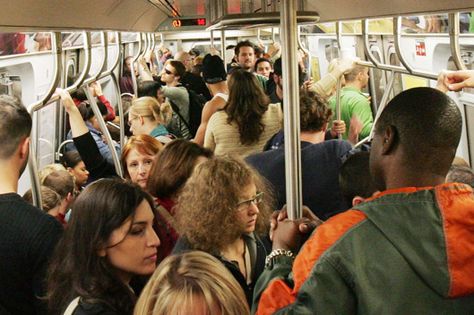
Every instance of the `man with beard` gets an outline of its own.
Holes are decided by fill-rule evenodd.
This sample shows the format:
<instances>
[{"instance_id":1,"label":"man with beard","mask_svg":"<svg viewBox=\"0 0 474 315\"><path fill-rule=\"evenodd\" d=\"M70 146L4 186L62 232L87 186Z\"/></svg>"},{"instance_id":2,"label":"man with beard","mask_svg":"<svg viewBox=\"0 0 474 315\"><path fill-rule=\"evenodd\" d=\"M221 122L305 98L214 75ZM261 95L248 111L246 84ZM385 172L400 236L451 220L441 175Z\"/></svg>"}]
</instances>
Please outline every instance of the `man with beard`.
<instances>
[{"instance_id":1,"label":"man with beard","mask_svg":"<svg viewBox=\"0 0 474 315\"><path fill-rule=\"evenodd\" d=\"M44 279L48 261L57 242L62 233L62 227L55 219L23 200L17 193L18 181L27 164L29 152L30 134L32 123L30 115L17 99L8 96L0 95L0 117L2 122L0 128L0 190L0 314L46 314L45 308L39 297L45 296L44 285Z\"/></svg>"}]
</instances>

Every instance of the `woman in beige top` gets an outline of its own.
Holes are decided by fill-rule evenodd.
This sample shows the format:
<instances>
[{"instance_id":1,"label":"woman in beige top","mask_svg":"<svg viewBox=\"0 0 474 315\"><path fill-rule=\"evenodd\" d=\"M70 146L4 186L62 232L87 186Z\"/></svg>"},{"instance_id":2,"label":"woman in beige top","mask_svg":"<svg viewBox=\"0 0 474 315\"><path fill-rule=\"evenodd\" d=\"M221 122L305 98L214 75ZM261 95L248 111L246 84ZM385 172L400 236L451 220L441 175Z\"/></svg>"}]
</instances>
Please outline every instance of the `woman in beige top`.
<instances>
[{"instance_id":1,"label":"woman in beige top","mask_svg":"<svg viewBox=\"0 0 474 315\"><path fill-rule=\"evenodd\" d=\"M276 133L282 128L283 116L282 110L280 104L269 104L269 99L265 94L255 76L251 73L241 70L235 70L230 77L228 81L229 89L229 97L227 105L221 110L213 114L209 121L205 136L204 146L213 150L216 155L220 155L225 154L245 156L262 151L266 142Z\"/></svg>"}]
</instances>

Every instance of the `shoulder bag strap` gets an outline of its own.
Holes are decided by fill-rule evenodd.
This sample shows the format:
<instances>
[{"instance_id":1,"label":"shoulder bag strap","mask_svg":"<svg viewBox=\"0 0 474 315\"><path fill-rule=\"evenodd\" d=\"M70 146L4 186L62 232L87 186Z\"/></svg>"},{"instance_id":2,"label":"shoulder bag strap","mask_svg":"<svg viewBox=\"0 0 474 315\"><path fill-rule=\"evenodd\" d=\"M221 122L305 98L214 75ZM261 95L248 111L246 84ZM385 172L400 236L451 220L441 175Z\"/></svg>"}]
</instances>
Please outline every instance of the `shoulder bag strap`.
<instances>
[{"instance_id":1,"label":"shoulder bag strap","mask_svg":"<svg viewBox=\"0 0 474 315\"><path fill-rule=\"evenodd\" d=\"M76 297L76 298L72 300L68 306L63 314L64 315L72 315L76 308L77 308L80 298L81 297Z\"/></svg>"}]
</instances>

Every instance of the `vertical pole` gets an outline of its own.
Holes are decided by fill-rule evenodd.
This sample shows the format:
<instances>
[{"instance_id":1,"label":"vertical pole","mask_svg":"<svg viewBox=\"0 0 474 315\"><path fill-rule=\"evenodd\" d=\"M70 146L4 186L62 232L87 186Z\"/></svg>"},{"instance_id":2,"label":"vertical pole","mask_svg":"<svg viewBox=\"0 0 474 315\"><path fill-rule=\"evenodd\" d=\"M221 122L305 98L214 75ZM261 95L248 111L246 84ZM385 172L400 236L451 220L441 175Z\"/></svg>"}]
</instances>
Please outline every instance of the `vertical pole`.
<instances>
[{"instance_id":1,"label":"vertical pole","mask_svg":"<svg viewBox=\"0 0 474 315\"><path fill-rule=\"evenodd\" d=\"M221 39L220 37L221 43L221 57L224 62L226 61L226 44L225 31L223 28L221 31Z\"/></svg>"},{"instance_id":2,"label":"vertical pole","mask_svg":"<svg viewBox=\"0 0 474 315\"><path fill-rule=\"evenodd\" d=\"M285 158L286 194L288 217L294 219L302 217L302 197L301 168L300 131L298 70L296 61L297 59L297 40L295 31L297 27L296 12L296 0L282 0L281 5L281 26L280 24L281 46L287 48L282 51L282 60L284 108Z\"/></svg>"}]
</instances>

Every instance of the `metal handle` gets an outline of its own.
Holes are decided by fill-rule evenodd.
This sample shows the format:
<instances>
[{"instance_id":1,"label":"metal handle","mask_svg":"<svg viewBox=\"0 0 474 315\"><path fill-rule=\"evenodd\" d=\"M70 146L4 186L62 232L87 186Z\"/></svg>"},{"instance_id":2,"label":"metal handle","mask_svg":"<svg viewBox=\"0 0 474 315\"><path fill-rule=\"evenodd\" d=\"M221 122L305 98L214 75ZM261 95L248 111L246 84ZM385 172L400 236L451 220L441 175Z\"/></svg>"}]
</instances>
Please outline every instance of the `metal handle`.
<instances>
[{"instance_id":1,"label":"metal handle","mask_svg":"<svg viewBox=\"0 0 474 315\"><path fill-rule=\"evenodd\" d=\"M398 57L402 65L407 69L410 74L430 79L437 80L437 75L433 73L428 72L415 69L407 62L401 50L400 41L401 43L401 33L402 17L397 17L393 19L394 38L395 50Z\"/></svg>"},{"instance_id":2,"label":"metal handle","mask_svg":"<svg viewBox=\"0 0 474 315\"><path fill-rule=\"evenodd\" d=\"M459 13L449 13L448 18L449 32L450 40L450 44L453 60L458 70L467 70L466 66L462 60L461 57L459 41L459 35L460 31L459 26Z\"/></svg>"},{"instance_id":3,"label":"metal handle","mask_svg":"<svg viewBox=\"0 0 474 315\"><path fill-rule=\"evenodd\" d=\"M120 160L118 154L115 149L111 136L106 126L106 124L98 107L96 100L92 95L88 85L85 85L83 88L84 91L90 104L95 116L106 139L108 147L112 155L112 159L113 159L116 172L119 176L123 178L123 172L121 167Z\"/></svg>"},{"instance_id":4,"label":"metal handle","mask_svg":"<svg viewBox=\"0 0 474 315\"><path fill-rule=\"evenodd\" d=\"M134 95L137 96L137 79L135 73L135 64L139 57L141 53L142 47L142 36L140 32L138 35L139 38L138 43L138 51L136 55L134 56L133 57L131 62L130 64L131 69L132 86L133 84Z\"/></svg>"},{"instance_id":5,"label":"metal handle","mask_svg":"<svg viewBox=\"0 0 474 315\"><path fill-rule=\"evenodd\" d=\"M301 169L301 151L300 136L299 132L300 128L299 106L285 106L284 124L285 140L284 146L285 150L285 173L287 181L286 190L288 218L293 219L302 218L302 194ZM299 104L299 89L294 87L293 82L298 82L298 73L296 61L296 53L297 41L295 32L291 31L297 27L296 10L296 5L295 1L283 1L280 15L281 19L282 41L282 47L285 47L282 52L282 67L284 80L283 81L283 88L284 104Z\"/></svg>"}]
</instances>

